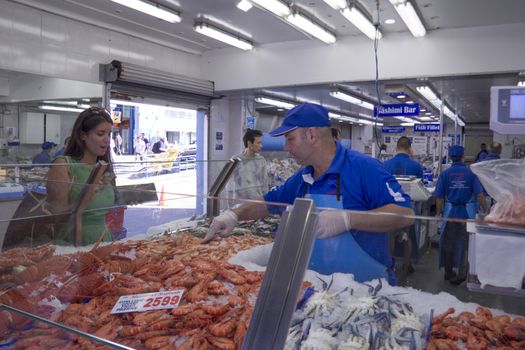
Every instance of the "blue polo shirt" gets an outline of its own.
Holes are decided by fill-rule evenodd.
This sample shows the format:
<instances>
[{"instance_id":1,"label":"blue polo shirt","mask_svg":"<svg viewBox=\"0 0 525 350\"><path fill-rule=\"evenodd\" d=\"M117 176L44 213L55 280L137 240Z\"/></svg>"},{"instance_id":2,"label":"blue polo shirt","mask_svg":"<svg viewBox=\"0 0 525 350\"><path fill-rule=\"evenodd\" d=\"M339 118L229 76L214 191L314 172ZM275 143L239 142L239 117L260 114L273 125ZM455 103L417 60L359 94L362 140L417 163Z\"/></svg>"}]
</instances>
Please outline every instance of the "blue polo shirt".
<instances>
[{"instance_id":1,"label":"blue polo shirt","mask_svg":"<svg viewBox=\"0 0 525 350\"><path fill-rule=\"evenodd\" d=\"M388 169L391 174L396 175L413 175L419 178L423 178L423 169L421 165L416 161L410 158L409 154L403 153L398 153L391 159L384 162L385 169Z\"/></svg>"},{"instance_id":2,"label":"blue polo shirt","mask_svg":"<svg viewBox=\"0 0 525 350\"><path fill-rule=\"evenodd\" d=\"M301 169L293 175L281 186L268 192L264 197L265 201L292 204L296 198L304 197L305 193L318 194L329 194L336 195L339 180L339 185L342 196L344 209L366 211L374 209L390 204L397 204L411 209L411 201L409 196L403 192L400 185L378 160L365 155L359 152L344 148L337 142L336 152L331 164L325 173L315 180L311 185L304 181L304 176L313 175L313 167L308 166ZM389 241L386 233L373 233L362 231L352 230L355 239L366 252L387 267L392 264L389 251ZM281 206L273 206L269 205L268 210L274 214L281 214L285 209Z\"/></svg>"},{"instance_id":3,"label":"blue polo shirt","mask_svg":"<svg viewBox=\"0 0 525 350\"><path fill-rule=\"evenodd\" d=\"M484 191L477 176L469 169L465 163L461 162L454 162L449 169L446 170L439 176L435 191L435 196L439 198L446 198L446 201L452 204L452 208L447 217L452 218L461 218L468 219L468 214L465 206L469 201L474 193L476 195Z\"/></svg>"},{"instance_id":4,"label":"blue polo shirt","mask_svg":"<svg viewBox=\"0 0 525 350\"><path fill-rule=\"evenodd\" d=\"M32 160L32 164L51 164L52 162L52 160L48 152L44 150L36 155Z\"/></svg>"},{"instance_id":5,"label":"blue polo shirt","mask_svg":"<svg viewBox=\"0 0 525 350\"><path fill-rule=\"evenodd\" d=\"M495 160L500 159L500 155L496 153L488 153L484 158L479 161L484 161Z\"/></svg>"}]
</instances>

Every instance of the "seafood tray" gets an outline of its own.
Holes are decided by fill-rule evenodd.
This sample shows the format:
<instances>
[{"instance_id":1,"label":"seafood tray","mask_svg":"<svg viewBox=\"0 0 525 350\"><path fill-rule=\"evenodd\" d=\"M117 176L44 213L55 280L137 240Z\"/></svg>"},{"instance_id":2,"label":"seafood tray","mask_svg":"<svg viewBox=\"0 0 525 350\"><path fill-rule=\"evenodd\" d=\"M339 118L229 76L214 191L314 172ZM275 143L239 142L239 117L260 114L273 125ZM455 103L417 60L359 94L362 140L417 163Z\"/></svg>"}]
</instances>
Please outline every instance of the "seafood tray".
<instances>
[{"instance_id":1,"label":"seafood tray","mask_svg":"<svg viewBox=\"0 0 525 350\"><path fill-rule=\"evenodd\" d=\"M493 316L489 309L479 306L474 313L465 311L453 316L455 312L455 308L450 308L442 314L434 317L430 334L430 340L426 350L435 350L442 349L446 350L463 349L475 350L482 349L525 349L525 318L520 316L513 319L507 315Z\"/></svg>"},{"instance_id":2,"label":"seafood tray","mask_svg":"<svg viewBox=\"0 0 525 350\"><path fill-rule=\"evenodd\" d=\"M260 237L266 237L271 238L275 237L275 233L280 222L280 216L269 216L262 219L239 222L232 232L233 235L252 235ZM210 220L199 220L196 227L189 229L184 229L176 232L186 232L200 238L204 238L212 221Z\"/></svg>"},{"instance_id":3,"label":"seafood tray","mask_svg":"<svg viewBox=\"0 0 525 350\"><path fill-rule=\"evenodd\" d=\"M227 263L228 259L239 251L270 242L268 238L252 236L233 236L205 245L200 244L200 240L187 232L172 236L164 236L154 240L129 241L97 247L87 252L43 257L40 261L16 273L12 281L16 284L0 295L0 303L8 305L83 332L138 349L193 349L200 348L239 349L246 331L263 276L262 272L247 271L242 267ZM87 340L77 335L55 328L8 311L0 311L0 337L15 342L16 349L54 349L58 348L79 349L94 348ZM139 313L110 314L111 309L120 296L184 288L184 294L178 307L170 310L158 310ZM24 248L23 256L32 253L32 248Z\"/></svg>"},{"instance_id":4,"label":"seafood tray","mask_svg":"<svg viewBox=\"0 0 525 350\"><path fill-rule=\"evenodd\" d=\"M368 295L360 296L354 295L354 290L347 287L337 292L330 292L331 283L323 283L322 290L314 292L312 288L307 288L303 297L300 301L292 319L290 330L285 346L285 350L302 349L336 349L341 350L364 349L400 349L424 349L426 322L414 312L410 304L402 302L394 296L378 294L382 287L381 279L375 286L369 285Z\"/></svg>"}]
</instances>

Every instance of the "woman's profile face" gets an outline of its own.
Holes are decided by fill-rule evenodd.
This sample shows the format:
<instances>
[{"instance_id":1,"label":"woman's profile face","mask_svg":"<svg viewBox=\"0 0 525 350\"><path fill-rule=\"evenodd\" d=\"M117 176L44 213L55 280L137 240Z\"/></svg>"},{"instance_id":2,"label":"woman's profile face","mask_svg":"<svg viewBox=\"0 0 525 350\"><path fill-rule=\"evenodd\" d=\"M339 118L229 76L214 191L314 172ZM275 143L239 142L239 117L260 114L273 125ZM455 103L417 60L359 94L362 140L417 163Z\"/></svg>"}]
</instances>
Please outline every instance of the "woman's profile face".
<instances>
[{"instance_id":1,"label":"woman's profile face","mask_svg":"<svg viewBox=\"0 0 525 350\"><path fill-rule=\"evenodd\" d=\"M100 122L97 126L81 136L84 143L86 152L98 157L103 156L106 152L110 144L110 136L112 128L112 124L107 122Z\"/></svg>"}]
</instances>

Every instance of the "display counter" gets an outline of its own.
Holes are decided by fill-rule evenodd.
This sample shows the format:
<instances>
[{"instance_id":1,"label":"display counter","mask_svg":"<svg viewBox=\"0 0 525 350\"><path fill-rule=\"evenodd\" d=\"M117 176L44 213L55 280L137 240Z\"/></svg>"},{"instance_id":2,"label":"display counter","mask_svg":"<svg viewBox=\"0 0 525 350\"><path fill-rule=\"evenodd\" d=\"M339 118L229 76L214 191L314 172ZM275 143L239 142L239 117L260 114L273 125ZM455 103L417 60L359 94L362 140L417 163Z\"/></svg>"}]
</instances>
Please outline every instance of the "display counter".
<instances>
[{"instance_id":1,"label":"display counter","mask_svg":"<svg viewBox=\"0 0 525 350\"><path fill-rule=\"evenodd\" d=\"M118 240L113 235L110 240L76 246L63 240L58 241L46 233L47 243L39 237L38 228L18 246L0 252L0 335L2 348L25 349L91 349L101 345L124 349L312 349L319 348L342 349L419 349L446 344L467 349L471 332L476 340L508 345L518 349L523 345L522 333L525 311L513 310L514 315L495 308L488 309L486 304L462 302L447 292L429 293L410 288L390 285L396 278L390 266L382 265L378 246L387 249L388 234L366 233L358 239L374 241L372 261L348 241L317 239L319 219L328 208L317 208L310 199L298 199L294 204L272 203L283 215L256 221L241 222L230 236L202 244L202 239L209 230L210 220L197 210L199 201L206 201L208 195L191 193L189 188L187 193L164 191L171 204L181 201L187 209L191 198L193 214L181 219L174 218L172 209L154 202L132 205L126 212L122 225L130 230L140 223L145 230ZM352 222L371 229L381 222L395 223L409 218L388 213L330 210L334 218L350 215ZM502 321L501 334L474 333L477 321L491 326L490 319ZM462 322L462 318L472 319L465 332L455 336L446 324ZM353 262L338 272L329 273L325 268L341 263ZM82 214L98 210L109 211L120 207L116 204L110 207L86 209ZM266 207L267 203L239 200L238 204L250 203ZM84 224L80 229L84 232L94 226ZM355 229L344 237L355 237ZM2 217L3 222L11 222L12 218ZM219 196L218 201L232 201Z\"/></svg>"}]
</instances>

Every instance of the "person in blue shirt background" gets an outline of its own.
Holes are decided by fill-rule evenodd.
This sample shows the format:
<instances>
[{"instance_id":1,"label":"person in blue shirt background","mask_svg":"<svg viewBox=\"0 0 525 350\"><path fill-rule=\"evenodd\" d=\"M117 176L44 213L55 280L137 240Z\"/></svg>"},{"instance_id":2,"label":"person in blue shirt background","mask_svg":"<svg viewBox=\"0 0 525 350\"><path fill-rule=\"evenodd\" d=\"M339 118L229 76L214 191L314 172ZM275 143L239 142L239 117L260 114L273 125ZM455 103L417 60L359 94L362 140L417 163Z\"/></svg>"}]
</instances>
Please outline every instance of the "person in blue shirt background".
<instances>
[{"instance_id":1,"label":"person in blue shirt background","mask_svg":"<svg viewBox=\"0 0 525 350\"><path fill-rule=\"evenodd\" d=\"M328 111L322 106L304 102L290 110L284 119L282 125L269 133L273 136L285 135L285 151L289 152L303 168L290 177L283 185L268 192L259 200L292 204L296 198L304 197L312 199L318 208L331 208L355 210L351 212L340 210L322 210L319 214L316 230L318 235L314 245L309 268L323 274L330 274L335 272L352 273L357 281L365 281L377 278L387 278L391 284L395 284L395 276L393 272L387 231L404 227L412 224L413 220L404 216L413 215L409 196L404 193L396 180L379 161L361 153L344 148L339 142L334 142L331 132ZM246 203L237 208L224 212L214 219L203 242L209 242L217 236L228 236L238 221L261 218L271 213L280 213L284 210L282 206L269 205L262 203ZM374 216L372 220L369 215L360 215L354 211L368 211L394 213L399 215Z\"/></svg>"},{"instance_id":2,"label":"person in blue shirt background","mask_svg":"<svg viewBox=\"0 0 525 350\"><path fill-rule=\"evenodd\" d=\"M32 164L50 164L52 163L52 159L50 155L51 151L51 150L57 145L52 142L45 141L41 146L42 150L41 152L34 156L32 160Z\"/></svg>"},{"instance_id":3,"label":"person in blue shirt background","mask_svg":"<svg viewBox=\"0 0 525 350\"><path fill-rule=\"evenodd\" d=\"M396 155L391 159L384 162L385 167L392 175L413 176L422 179L423 177L423 168L416 160L410 159L413 154L410 138L403 136L398 139L396 146ZM415 234L412 227L394 232L391 236L391 250L394 250L396 239L400 239L403 245L403 255L404 259L403 270L406 274L410 274L414 272L414 269L411 263L412 247L412 238Z\"/></svg>"},{"instance_id":4,"label":"person in blue shirt background","mask_svg":"<svg viewBox=\"0 0 525 350\"><path fill-rule=\"evenodd\" d=\"M478 153L475 159L475 162L478 162L482 160L486 157L488 153L486 144L485 143L481 143L480 146L481 150Z\"/></svg>"},{"instance_id":5,"label":"person in blue shirt background","mask_svg":"<svg viewBox=\"0 0 525 350\"><path fill-rule=\"evenodd\" d=\"M486 161L500 159L501 151L502 153L502 147L501 143L496 142L492 142L489 147L489 151L487 155L479 161Z\"/></svg>"},{"instance_id":6,"label":"person in blue shirt background","mask_svg":"<svg viewBox=\"0 0 525 350\"><path fill-rule=\"evenodd\" d=\"M453 162L451 167L440 174L436 187L435 193L436 201L436 216L442 215L446 218L471 219L475 217L475 209L468 206L472 203L470 200L474 194L479 201L483 210L487 212L487 206L480 181L477 177L468 167L463 161L464 149L463 147L456 145L450 147L448 153ZM466 230L466 223L462 222L445 222L445 226L440 238L440 262L439 267L444 266L445 270L444 280L449 280L453 285L458 285L465 281L468 270L467 266L468 234ZM458 268L457 276L453 269L456 265Z\"/></svg>"}]
</instances>

